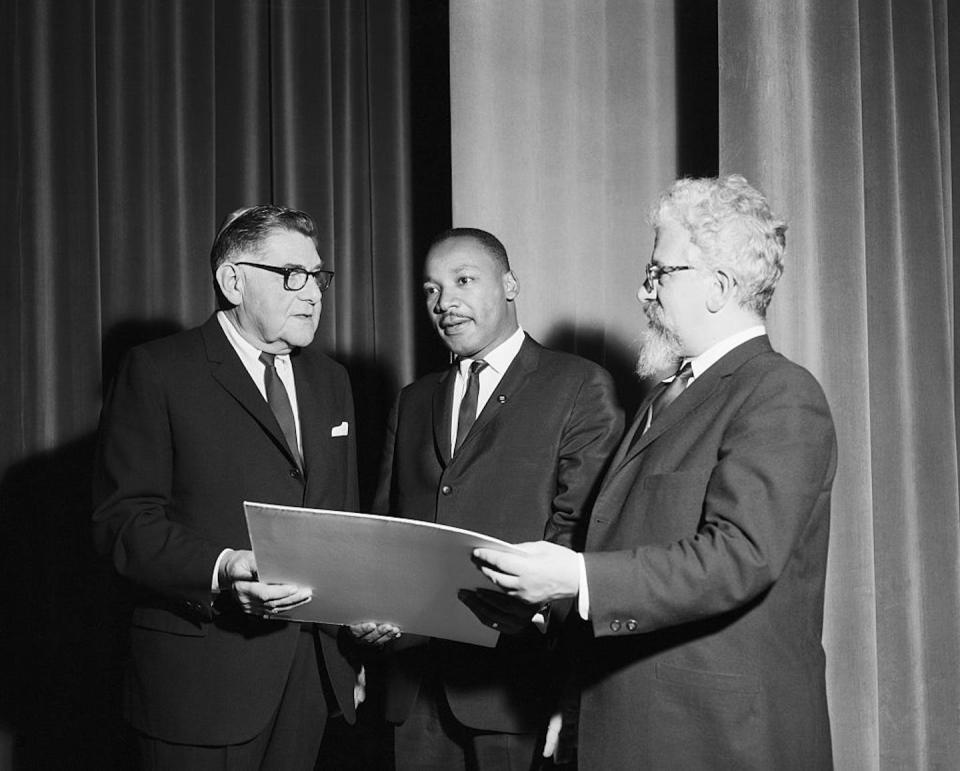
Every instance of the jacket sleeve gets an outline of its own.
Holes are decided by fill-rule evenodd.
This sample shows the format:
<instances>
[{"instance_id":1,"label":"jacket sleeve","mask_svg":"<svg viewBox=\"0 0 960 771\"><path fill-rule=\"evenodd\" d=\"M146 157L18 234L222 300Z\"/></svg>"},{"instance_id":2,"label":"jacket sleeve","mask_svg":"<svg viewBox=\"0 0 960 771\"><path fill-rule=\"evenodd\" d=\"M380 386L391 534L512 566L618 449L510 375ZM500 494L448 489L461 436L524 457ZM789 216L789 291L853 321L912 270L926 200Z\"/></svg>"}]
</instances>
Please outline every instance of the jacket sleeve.
<instances>
[{"instance_id":1,"label":"jacket sleeve","mask_svg":"<svg viewBox=\"0 0 960 771\"><path fill-rule=\"evenodd\" d=\"M545 531L545 539L578 550L582 549L589 515L604 473L623 432L623 413L619 406L611 377L605 370L593 365L586 372L577 393L560 439L557 463L557 485L550 518Z\"/></svg>"},{"instance_id":2,"label":"jacket sleeve","mask_svg":"<svg viewBox=\"0 0 960 771\"><path fill-rule=\"evenodd\" d=\"M172 494L173 445L162 373L147 351L141 348L131 351L121 368L107 398L101 418L94 474L94 492L93 535L97 552L110 557L118 573L170 600L183 602L206 618L211 614L211 585L213 568L222 547L211 543L169 517Z\"/></svg>"}]
</instances>

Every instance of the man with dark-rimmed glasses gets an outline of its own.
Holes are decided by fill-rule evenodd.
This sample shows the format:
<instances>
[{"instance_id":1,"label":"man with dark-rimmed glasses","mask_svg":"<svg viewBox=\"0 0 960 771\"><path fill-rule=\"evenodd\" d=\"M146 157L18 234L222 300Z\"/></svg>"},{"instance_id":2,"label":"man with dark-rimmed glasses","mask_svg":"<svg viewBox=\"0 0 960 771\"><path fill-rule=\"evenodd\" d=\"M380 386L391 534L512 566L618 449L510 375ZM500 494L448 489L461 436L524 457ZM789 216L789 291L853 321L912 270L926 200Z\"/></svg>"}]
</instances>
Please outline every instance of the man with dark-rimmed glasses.
<instances>
[{"instance_id":1,"label":"man with dark-rimmed glasses","mask_svg":"<svg viewBox=\"0 0 960 771\"><path fill-rule=\"evenodd\" d=\"M233 212L220 227L210 255L219 310L200 327L131 350L120 370L103 409L95 479L94 533L98 547L136 591L125 693L125 715L137 731L142 765L148 768L313 768L328 714L340 712L353 721L355 674L331 636L313 626L283 621L284 612L311 599L308 589L260 583L243 518L243 500L350 510L358 507L353 406L348 376L342 366L310 347L333 274L322 266L315 223L305 213L267 204Z\"/></svg>"}]
</instances>

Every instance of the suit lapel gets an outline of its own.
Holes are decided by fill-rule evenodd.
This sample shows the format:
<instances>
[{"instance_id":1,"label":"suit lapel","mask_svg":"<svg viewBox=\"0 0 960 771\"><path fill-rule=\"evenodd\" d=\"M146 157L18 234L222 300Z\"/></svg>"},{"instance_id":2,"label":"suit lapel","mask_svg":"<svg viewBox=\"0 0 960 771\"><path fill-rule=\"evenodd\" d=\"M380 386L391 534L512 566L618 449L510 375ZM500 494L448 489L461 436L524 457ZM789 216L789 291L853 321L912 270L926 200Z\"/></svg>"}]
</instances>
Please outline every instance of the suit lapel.
<instances>
[{"instance_id":1,"label":"suit lapel","mask_svg":"<svg viewBox=\"0 0 960 771\"><path fill-rule=\"evenodd\" d=\"M309 478L310 471L320 468L322 449L319 432L331 430L334 426L334 417L327 411L328 401L323 392L323 377L318 367L316 358L305 356L297 350L291 357L295 378L303 455L304 469Z\"/></svg>"},{"instance_id":2,"label":"suit lapel","mask_svg":"<svg viewBox=\"0 0 960 771\"><path fill-rule=\"evenodd\" d=\"M637 410L629 429L625 432L622 440L610 463L606 476L612 476L613 472L622 464L626 455L637 444L632 440L640 430L650 406L661 388L659 385L651 389Z\"/></svg>"},{"instance_id":3,"label":"suit lapel","mask_svg":"<svg viewBox=\"0 0 960 771\"><path fill-rule=\"evenodd\" d=\"M288 448L281 429L272 411L225 335L215 314L201 328L211 375L263 428L273 438L274 442L290 460L294 466L296 463Z\"/></svg>"},{"instance_id":4,"label":"suit lapel","mask_svg":"<svg viewBox=\"0 0 960 771\"><path fill-rule=\"evenodd\" d=\"M502 410L507 409L510 402L530 381L530 375L536 370L540 358L539 345L526 335L518 352L484 406L460 447L459 455L467 454L470 447L498 416ZM449 433L449 421L447 427Z\"/></svg>"},{"instance_id":5,"label":"suit lapel","mask_svg":"<svg viewBox=\"0 0 960 771\"><path fill-rule=\"evenodd\" d=\"M613 460L608 478L613 476L625 465L636 457L661 436L680 423L713 393L723 378L733 373L747 361L759 354L772 350L767 335L749 340L730 351L710 367L687 388L651 425L648 431L635 442L631 441L658 389L654 389L641 406L634 421L633 430L627 434Z\"/></svg>"}]
</instances>

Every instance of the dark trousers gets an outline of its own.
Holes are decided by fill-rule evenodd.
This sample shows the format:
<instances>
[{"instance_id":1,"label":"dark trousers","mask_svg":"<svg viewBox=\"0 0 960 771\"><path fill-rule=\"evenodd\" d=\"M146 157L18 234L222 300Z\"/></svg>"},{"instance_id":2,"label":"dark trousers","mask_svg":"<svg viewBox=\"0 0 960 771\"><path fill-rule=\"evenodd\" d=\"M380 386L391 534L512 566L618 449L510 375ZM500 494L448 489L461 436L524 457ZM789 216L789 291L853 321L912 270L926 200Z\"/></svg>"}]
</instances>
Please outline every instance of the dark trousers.
<instances>
[{"instance_id":1,"label":"dark trousers","mask_svg":"<svg viewBox=\"0 0 960 771\"><path fill-rule=\"evenodd\" d=\"M433 677L427 677L422 683L416 700L406 721L395 729L395 755L397 771L457 771L528 771L539 766L535 757L538 747L538 736L534 734L511 734L481 731L460 724L452 714L443 689Z\"/></svg>"},{"instance_id":2,"label":"dark trousers","mask_svg":"<svg viewBox=\"0 0 960 771\"><path fill-rule=\"evenodd\" d=\"M299 636L298 646L277 712L262 732L246 743L224 746L198 746L174 744L141 734L138 738L141 767L147 771L177 770L192 771L241 771L314 769L328 714L328 708L321 676L322 659L315 633L304 630Z\"/></svg>"}]
</instances>

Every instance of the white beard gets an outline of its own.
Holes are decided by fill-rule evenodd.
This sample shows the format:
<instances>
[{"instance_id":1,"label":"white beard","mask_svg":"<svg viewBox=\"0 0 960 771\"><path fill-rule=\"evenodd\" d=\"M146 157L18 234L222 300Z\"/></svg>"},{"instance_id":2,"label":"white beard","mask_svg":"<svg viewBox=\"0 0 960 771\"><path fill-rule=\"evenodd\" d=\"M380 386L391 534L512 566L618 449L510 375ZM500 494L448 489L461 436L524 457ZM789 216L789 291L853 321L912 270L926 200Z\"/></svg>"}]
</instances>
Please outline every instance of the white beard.
<instances>
[{"instance_id":1,"label":"white beard","mask_svg":"<svg viewBox=\"0 0 960 771\"><path fill-rule=\"evenodd\" d=\"M676 370L682 358L682 345L675 333L664 325L659 307L653 301L644 305L644 311L649 323L641 332L639 338L640 350L637 361L636 372L642 379L656 376L661 377Z\"/></svg>"}]
</instances>

